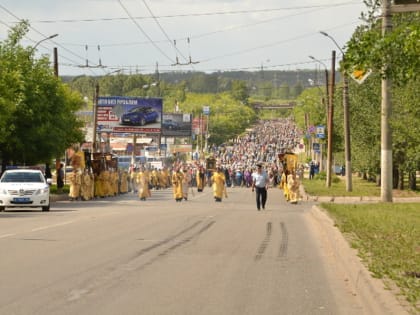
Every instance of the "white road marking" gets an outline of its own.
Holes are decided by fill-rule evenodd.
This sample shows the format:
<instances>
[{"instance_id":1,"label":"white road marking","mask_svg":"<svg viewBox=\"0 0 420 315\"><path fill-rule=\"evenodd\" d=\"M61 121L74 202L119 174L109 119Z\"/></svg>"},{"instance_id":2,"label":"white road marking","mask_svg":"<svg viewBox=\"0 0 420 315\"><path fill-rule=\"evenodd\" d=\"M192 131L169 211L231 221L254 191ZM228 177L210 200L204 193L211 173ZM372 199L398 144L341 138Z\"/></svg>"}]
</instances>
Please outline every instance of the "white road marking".
<instances>
[{"instance_id":1,"label":"white road marking","mask_svg":"<svg viewBox=\"0 0 420 315\"><path fill-rule=\"evenodd\" d=\"M0 239L3 238L5 238L16 235L17 234L3 234L5 235L0 235Z\"/></svg>"},{"instance_id":2,"label":"white road marking","mask_svg":"<svg viewBox=\"0 0 420 315\"><path fill-rule=\"evenodd\" d=\"M45 230L51 228L65 225L70 224L76 221L74 221L73 219L73 221L69 221L63 222L56 224L40 227L30 230L33 232L36 231Z\"/></svg>"}]
</instances>

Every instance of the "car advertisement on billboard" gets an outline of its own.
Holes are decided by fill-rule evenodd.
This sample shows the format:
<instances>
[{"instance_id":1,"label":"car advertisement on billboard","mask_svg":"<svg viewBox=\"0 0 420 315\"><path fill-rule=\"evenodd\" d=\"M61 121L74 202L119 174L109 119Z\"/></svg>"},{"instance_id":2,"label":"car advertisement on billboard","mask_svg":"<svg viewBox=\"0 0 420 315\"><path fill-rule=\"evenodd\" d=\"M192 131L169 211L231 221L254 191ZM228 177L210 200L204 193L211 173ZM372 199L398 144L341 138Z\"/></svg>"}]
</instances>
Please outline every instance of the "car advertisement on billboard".
<instances>
[{"instance_id":1,"label":"car advertisement on billboard","mask_svg":"<svg viewBox=\"0 0 420 315\"><path fill-rule=\"evenodd\" d=\"M97 132L124 133L161 133L162 115L163 103L161 98L142 98L132 97L110 96L108 97L98 97L97 114Z\"/></svg>"},{"instance_id":2,"label":"car advertisement on billboard","mask_svg":"<svg viewBox=\"0 0 420 315\"><path fill-rule=\"evenodd\" d=\"M191 114L173 113L163 113L162 123L161 128L162 126L162 136L175 137L180 136L182 137L191 136L192 128L192 119Z\"/></svg>"}]
</instances>

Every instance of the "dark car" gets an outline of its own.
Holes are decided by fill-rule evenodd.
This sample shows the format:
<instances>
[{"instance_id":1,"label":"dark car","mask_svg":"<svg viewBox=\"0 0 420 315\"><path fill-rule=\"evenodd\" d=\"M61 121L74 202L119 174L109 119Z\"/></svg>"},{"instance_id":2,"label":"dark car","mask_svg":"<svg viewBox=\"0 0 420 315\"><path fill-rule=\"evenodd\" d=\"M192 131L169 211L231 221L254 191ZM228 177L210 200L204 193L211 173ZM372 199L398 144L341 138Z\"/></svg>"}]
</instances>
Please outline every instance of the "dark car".
<instances>
[{"instance_id":1,"label":"dark car","mask_svg":"<svg viewBox=\"0 0 420 315\"><path fill-rule=\"evenodd\" d=\"M126 125L138 125L142 126L148 123L152 123L157 122L159 117L159 113L152 107L148 106L139 107L135 107L131 109L126 113L121 116L121 124Z\"/></svg>"},{"instance_id":2,"label":"dark car","mask_svg":"<svg viewBox=\"0 0 420 315\"><path fill-rule=\"evenodd\" d=\"M171 119L165 119L162 123L162 127L163 129L174 130L180 129L180 124L177 122Z\"/></svg>"}]
</instances>

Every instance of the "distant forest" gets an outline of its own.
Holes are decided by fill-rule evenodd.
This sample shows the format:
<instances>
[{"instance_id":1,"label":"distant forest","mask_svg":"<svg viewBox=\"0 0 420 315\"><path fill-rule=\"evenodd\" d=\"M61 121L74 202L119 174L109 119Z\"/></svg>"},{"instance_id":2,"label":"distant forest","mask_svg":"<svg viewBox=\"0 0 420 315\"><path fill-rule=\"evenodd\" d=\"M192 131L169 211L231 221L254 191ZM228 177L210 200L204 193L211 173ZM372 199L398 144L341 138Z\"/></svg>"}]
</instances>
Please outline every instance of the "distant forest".
<instances>
[{"instance_id":1,"label":"distant forest","mask_svg":"<svg viewBox=\"0 0 420 315\"><path fill-rule=\"evenodd\" d=\"M145 75L133 74L120 74L109 76L114 78L120 76L140 77L145 86L155 84L162 86L178 86L183 85L189 92L196 93L207 93L216 94L231 91L233 82L238 81L244 82L248 89L249 96L258 99L293 99L300 95L303 90L309 87L319 86L323 88L325 85L325 71L315 70L276 71L270 70L261 70L253 72L242 71L220 72L209 73L199 72L168 72L162 73L156 72L152 74ZM61 78L72 85L82 77L72 77L66 76ZM93 79L104 80L106 76L101 76ZM337 71L336 76L337 82L341 79Z\"/></svg>"}]
</instances>

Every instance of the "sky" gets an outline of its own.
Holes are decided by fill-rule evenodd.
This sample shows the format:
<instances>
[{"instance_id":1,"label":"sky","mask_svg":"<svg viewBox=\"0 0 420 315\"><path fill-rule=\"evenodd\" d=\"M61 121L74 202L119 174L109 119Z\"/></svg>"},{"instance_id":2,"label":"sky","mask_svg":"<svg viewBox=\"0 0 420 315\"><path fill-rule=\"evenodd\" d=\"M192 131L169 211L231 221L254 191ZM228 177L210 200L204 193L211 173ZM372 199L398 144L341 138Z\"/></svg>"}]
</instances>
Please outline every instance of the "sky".
<instances>
[{"instance_id":1,"label":"sky","mask_svg":"<svg viewBox=\"0 0 420 315\"><path fill-rule=\"evenodd\" d=\"M52 61L53 48L58 48L59 75L104 75L116 73L137 73L148 74L156 72L203 71L209 73L224 71L299 70L331 67L331 51L337 50L338 61L342 55L332 39L321 35L320 31L327 32L343 50L358 25L363 24L359 16L367 9L361 0L171 0L0 0L0 40L4 40L12 26L22 19L27 19L32 27L22 42L23 46L35 46L40 40L57 33L55 38L42 41L36 47L36 56L49 55ZM319 62L312 60L309 56L315 57Z\"/></svg>"}]
</instances>

